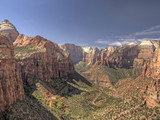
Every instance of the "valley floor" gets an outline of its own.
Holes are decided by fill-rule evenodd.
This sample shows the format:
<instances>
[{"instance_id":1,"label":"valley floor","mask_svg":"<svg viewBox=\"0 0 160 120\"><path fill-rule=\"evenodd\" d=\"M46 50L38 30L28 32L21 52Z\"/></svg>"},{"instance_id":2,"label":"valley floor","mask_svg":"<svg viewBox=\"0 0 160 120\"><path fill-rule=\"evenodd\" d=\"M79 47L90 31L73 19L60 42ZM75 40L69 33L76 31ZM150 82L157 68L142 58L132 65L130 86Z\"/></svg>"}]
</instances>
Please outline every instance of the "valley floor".
<instances>
[{"instance_id":1,"label":"valley floor","mask_svg":"<svg viewBox=\"0 0 160 120\"><path fill-rule=\"evenodd\" d=\"M39 81L35 86L29 87L25 86L25 101L20 101L14 104L8 108L7 112L1 114L1 118L9 120L68 120L160 120L160 108L157 107L148 109L144 101L143 97L140 97L141 91L146 84L150 83L152 79L148 79L146 78L142 79L141 77L133 78L125 78L118 81L113 85L106 87L103 85L92 84L82 76L76 72L68 78L54 79L50 83Z\"/></svg>"}]
</instances>

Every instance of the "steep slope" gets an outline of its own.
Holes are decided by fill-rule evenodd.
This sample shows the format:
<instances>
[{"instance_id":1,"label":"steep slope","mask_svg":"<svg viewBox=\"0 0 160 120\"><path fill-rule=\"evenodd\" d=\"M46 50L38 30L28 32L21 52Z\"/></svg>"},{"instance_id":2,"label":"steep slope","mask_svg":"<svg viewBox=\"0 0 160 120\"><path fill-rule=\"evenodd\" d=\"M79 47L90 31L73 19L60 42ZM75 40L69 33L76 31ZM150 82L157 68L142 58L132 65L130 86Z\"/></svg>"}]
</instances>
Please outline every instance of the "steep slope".
<instances>
[{"instance_id":1,"label":"steep slope","mask_svg":"<svg viewBox=\"0 0 160 120\"><path fill-rule=\"evenodd\" d=\"M9 106L18 100L23 100L24 98L24 93L22 80L21 76L20 69L19 65L15 62L14 55L14 50L12 42L7 39L6 37L2 36L0 36L0 111L5 109L6 106Z\"/></svg>"},{"instance_id":2,"label":"steep slope","mask_svg":"<svg viewBox=\"0 0 160 120\"><path fill-rule=\"evenodd\" d=\"M74 71L74 67L72 61L71 61L69 53L61 49L60 49L58 45L39 36L33 37L28 37L23 35L19 35L14 43L15 49L15 56L17 60L21 65L22 69L22 77L25 84L27 84L31 85L35 83L39 80L46 81L50 81L51 79L52 78L63 77L68 75L68 73L73 73Z\"/></svg>"},{"instance_id":3,"label":"steep slope","mask_svg":"<svg viewBox=\"0 0 160 120\"><path fill-rule=\"evenodd\" d=\"M143 54L143 58L147 58L150 56L148 56L149 54L155 57L146 60L146 62L144 66L142 74L138 78L134 79L128 79L121 81L118 82L115 87L116 87L115 96L124 97L132 96L133 95L138 95L136 96L140 99L144 99L145 102L148 108L160 107L160 96L159 98L160 90L160 81L159 76L160 76L159 72L160 58L159 60L160 53L160 49L158 49L156 50L154 54L153 53L152 51L148 51L150 49L147 49L148 52L148 55ZM145 45L145 49L146 49L146 45L150 45L152 43L149 41L144 43L140 44L142 45ZM160 48L160 46L158 47Z\"/></svg>"},{"instance_id":4,"label":"steep slope","mask_svg":"<svg viewBox=\"0 0 160 120\"><path fill-rule=\"evenodd\" d=\"M101 52L98 48L84 47L83 48L83 57L82 61L85 62L86 62L92 65L95 63L97 63L95 62L101 59Z\"/></svg>"},{"instance_id":5,"label":"steep slope","mask_svg":"<svg viewBox=\"0 0 160 120\"><path fill-rule=\"evenodd\" d=\"M75 71L79 72L77 73L82 73L86 71L92 67L93 66L88 63L80 61L81 62L77 63L74 67L75 67Z\"/></svg>"},{"instance_id":6,"label":"steep slope","mask_svg":"<svg viewBox=\"0 0 160 120\"><path fill-rule=\"evenodd\" d=\"M159 78L160 74L159 70L160 66L160 43L159 45L159 49L155 52L154 57L153 59L149 60L147 60L149 61L145 64L144 69L143 75L147 77L158 78Z\"/></svg>"},{"instance_id":7,"label":"steep slope","mask_svg":"<svg viewBox=\"0 0 160 120\"><path fill-rule=\"evenodd\" d=\"M152 59L156 50L157 50L158 42L153 40L144 40L143 42L139 44L131 43L127 45L125 45L121 47L112 47L101 49L89 47L84 47L76 46L72 44L68 44L63 46L71 55L72 56L72 60L75 60L78 56L78 59L76 60L76 64L78 61L82 61L90 64L93 65L97 62L101 62L99 63L107 66L111 68L131 68L135 67L142 68L144 64L148 59ZM79 58L78 55L78 51L80 54ZM83 49L80 49L81 48Z\"/></svg>"},{"instance_id":8,"label":"steep slope","mask_svg":"<svg viewBox=\"0 0 160 120\"><path fill-rule=\"evenodd\" d=\"M152 80L151 84L147 85L146 88L146 92L145 97L146 103L149 108L156 107L160 107L160 95L159 97L160 93L160 79L155 79L153 80Z\"/></svg>"},{"instance_id":9,"label":"steep slope","mask_svg":"<svg viewBox=\"0 0 160 120\"><path fill-rule=\"evenodd\" d=\"M0 35L2 35L6 36L9 40L14 41L15 41L17 37L19 34L14 25L13 25L7 20L3 20L0 24Z\"/></svg>"},{"instance_id":10,"label":"steep slope","mask_svg":"<svg viewBox=\"0 0 160 120\"><path fill-rule=\"evenodd\" d=\"M115 68L115 67L122 68L133 68L131 67L138 68L136 67L140 68L143 68L145 62L148 60L153 58L154 54L155 51L157 46L154 46L156 45L154 44L158 42L156 40L155 43L152 42L154 41L148 40L144 40L141 44L135 45L137 44L131 44L120 47L115 50L110 56L105 58L105 65L107 65L107 66Z\"/></svg>"},{"instance_id":11,"label":"steep slope","mask_svg":"<svg viewBox=\"0 0 160 120\"><path fill-rule=\"evenodd\" d=\"M160 40L159 43L159 48L156 52L154 58L146 63L143 70L143 77L148 77L149 79L149 77L153 78L152 83L147 86L146 87L146 91L144 92L146 92L145 96L147 105L149 107L156 107L156 106L160 107L160 95L159 97L160 93Z\"/></svg>"},{"instance_id":12,"label":"steep slope","mask_svg":"<svg viewBox=\"0 0 160 120\"><path fill-rule=\"evenodd\" d=\"M135 78L141 74L141 70L139 69L131 69L117 68L119 69L110 68L104 65L101 65L97 63L94 65L89 69L81 73L81 75L92 82L97 84L100 85L105 86L109 86L109 87L113 85L119 81L127 78Z\"/></svg>"},{"instance_id":13,"label":"steep slope","mask_svg":"<svg viewBox=\"0 0 160 120\"><path fill-rule=\"evenodd\" d=\"M71 56L71 58L74 64L79 63L77 62L82 61L83 57L83 51L82 47L74 45L75 44L63 44L65 45L61 45L60 47L69 52Z\"/></svg>"},{"instance_id":14,"label":"steep slope","mask_svg":"<svg viewBox=\"0 0 160 120\"><path fill-rule=\"evenodd\" d=\"M13 44L5 37L0 37L0 83L0 109L4 110L5 106L10 106L4 114L4 119L29 119L48 120L53 119L72 120L79 119L83 120L118 119L160 119L159 110L159 94L160 89L159 84L160 84L159 77L159 60L160 52L155 52L157 49L157 42L149 40L143 42L139 45L132 43L128 45L120 47L111 47L104 49L93 48L89 47L83 48L72 45L63 46L62 48L69 51L73 55L71 56L75 63L81 61L76 65L76 70L84 76L80 76L78 73L74 72L74 67L68 52L60 49L58 45L39 36L32 37L28 37L24 35L19 35L14 43L15 49L15 58L13 54ZM145 64L143 76L136 78L141 72L142 65ZM24 83L25 97L26 99L22 101L16 101L24 99L24 94L22 85L21 74ZM98 84L92 84L86 80L88 79L91 81ZM145 78L146 76L153 78ZM155 58L151 61L150 61L153 57ZM16 58L17 63L16 64L15 59ZM1 118L1 112L0 114L0 120ZM149 110L146 105L150 108Z\"/></svg>"}]
</instances>

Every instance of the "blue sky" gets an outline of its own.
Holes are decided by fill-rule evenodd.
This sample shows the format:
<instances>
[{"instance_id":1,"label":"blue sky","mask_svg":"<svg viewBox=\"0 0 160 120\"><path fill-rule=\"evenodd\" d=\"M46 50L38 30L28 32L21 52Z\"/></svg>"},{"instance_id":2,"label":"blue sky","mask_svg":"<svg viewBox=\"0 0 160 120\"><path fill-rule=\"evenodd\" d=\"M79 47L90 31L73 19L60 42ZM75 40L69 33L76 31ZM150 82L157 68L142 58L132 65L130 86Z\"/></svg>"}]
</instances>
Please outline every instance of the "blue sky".
<instances>
[{"instance_id":1,"label":"blue sky","mask_svg":"<svg viewBox=\"0 0 160 120\"><path fill-rule=\"evenodd\" d=\"M145 38L160 39L160 0L2 0L0 6L0 21L7 19L14 24L19 32L28 36L32 36L39 35L50 40L59 44L69 43L73 43L77 45L85 46L89 46L106 47L111 45L115 45L126 44L133 41L139 41Z\"/></svg>"}]
</instances>

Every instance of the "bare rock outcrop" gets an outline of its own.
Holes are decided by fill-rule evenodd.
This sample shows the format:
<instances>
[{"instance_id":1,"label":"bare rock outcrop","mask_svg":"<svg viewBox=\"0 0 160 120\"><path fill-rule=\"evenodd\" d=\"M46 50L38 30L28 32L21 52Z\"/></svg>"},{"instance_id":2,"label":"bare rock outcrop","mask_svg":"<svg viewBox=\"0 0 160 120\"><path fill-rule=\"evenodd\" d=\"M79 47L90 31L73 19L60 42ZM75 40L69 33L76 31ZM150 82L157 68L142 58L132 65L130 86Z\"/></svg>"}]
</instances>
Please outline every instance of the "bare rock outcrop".
<instances>
[{"instance_id":1,"label":"bare rock outcrop","mask_svg":"<svg viewBox=\"0 0 160 120\"><path fill-rule=\"evenodd\" d=\"M160 107L160 40L159 43L159 49L156 51L152 60L149 60L145 63L142 74L143 77L153 78L153 81L147 86L146 87L146 91L145 89L146 94L145 95L146 103L149 108L154 107Z\"/></svg>"},{"instance_id":2,"label":"bare rock outcrop","mask_svg":"<svg viewBox=\"0 0 160 120\"><path fill-rule=\"evenodd\" d=\"M3 20L0 24L0 35L3 35L7 37L8 39L12 41L12 42L16 40L16 39L19 34L17 30L14 26L15 25L11 24L8 20Z\"/></svg>"},{"instance_id":3,"label":"bare rock outcrop","mask_svg":"<svg viewBox=\"0 0 160 120\"><path fill-rule=\"evenodd\" d=\"M147 107L151 108L154 107L160 107L160 95L159 97L160 93L160 79L154 79L151 83L151 84L146 87L145 102L146 100Z\"/></svg>"},{"instance_id":4,"label":"bare rock outcrop","mask_svg":"<svg viewBox=\"0 0 160 120\"><path fill-rule=\"evenodd\" d=\"M61 45L60 47L69 52L71 56L71 58L74 64L79 63L77 62L82 61L83 57L83 51L82 47L74 45L75 44L63 44L65 45Z\"/></svg>"},{"instance_id":5,"label":"bare rock outcrop","mask_svg":"<svg viewBox=\"0 0 160 120\"><path fill-rule=\"evenodd\" d=\"M133 66L134 59L136 58L139 52L139 49L137 49L137 46L130 46L126 45L126 46L119 47L114 50L115 51L111 53L113 54L108 54L110 55L105 58L106 63L105 65L112 68L118 67L119 68L129 68Z\"/></svg>"},{"instance_id":6,"label":"bare rock outcrop","mask_svg":"<svg viewBox=\"0 0 160 120\"><path fill-rule=\"evenodd\" d=\"M5 109L5 107L10 105L17 101L18 100L23 100L24 98L24 93L23 84L21 76L21 70L19 65L15 62L14 55L14 48L12 42L10 41L5 37L0 35L0 111L6 110Z\"/></svg>"},{"instance_id":7,"label":"bare rock outcrop","mask_svg":"<svg viewBox=\"0 0 160 120\"><path fill-rule=\"evenodd\" d=\"M159 78L160 74L160 68L159 70L160 66L160 43L159 45L159 49L155 52L156 53L152 55L154 55L153 59L147 61L144 67L143 74L143 76L150 77L152 77L154 79Z\"/></svg>"},{"instance_id":8,"label":"bare rock outcrop","mask_svg":"<svg viewBox=\"0 0 160 120\"><path fill-rule=\"evenodd\" d=\"M83 57L82 61L85 62L86 62L93 65L94 64L98 61L101 60L101 52L98 48L84 47L83 48Z\"/></svg>"},{"instance_id":9,"label":"bare rock outcrop","mask_svg":"<svg viewBox=\"0 0 160 120\"><path fill-rule=\"evenodd\" d=\"M157 42L149 40L145 40L140 44L133 44L125 45L121 47L116 48L113 53L114 54L109 54L111 55L105 58L106 62L105 62L107 66L111 67L126 68L143 68L144 65L146 61L150 60L152 59L157 48L156 49L157 45L156 47Z\"/></svg>"},{"instance_id":10,"label":"bare rock outcrop","mask_svg":"<svg viewBox=\"0 0 160 120\"><path fill-rule=\"evenodd\" d=\"M102 63L105 62L105 60L104 62L106 56L109 56L109 54L113 53L114 49L115 48L111 47L105 49L101 49L101 50L97 48L87 47L83 47L77 46L73 44L63 44L65 45L61 45L60 47L69 52L71 56L71 58L74 64L75 64L81 61L86 62L92 65L96 63L97 61L101 61Z\"/></svg>"},{"instance_id":11,"label":"bare rock outcrop","mask_svg":"<svg viewBox=\"0 0 160 120\"><path fill-rule=\"evenodd\" d=\"M140 51L138 55L138 58L141 59L152 59L155 51L156 50L156 46L153 45L155 44L151 43L153 42L149 40L145 40L139 45Z\"/></svg>"},{"instance_id":12,"label":"bare rock outcrop","mask_svg":"<svg viewBox=\"0 0 160 120\"><path fill-rule=\"evenodd\" d=\"M45 81L49 81L53 78L63 77L68 75L69 73L73 73L74 71L74 67L69 53L60 48L57 44L45 39L44 38L39 36L33 37L28 37L23 35L19 35L14 43L15 49L15 56L17 60L21 65L22 71L22 77L25 84L33 85L35 83L40 80Z\"/></svg>"},{"instance_id":13,"label":"bare rock outcrop","mask_svg":"<svg viewBox=\"0 0 160 120\"><path fill-rule=\"evenodd\" d=\"M73 63L76 63L80 61L86 62L92 65L96 63L96 62L100 62L100 64L106 65L106 66L114 68L143 68L144 65L146 61L152 59L156 50L157 50L157 45L158 45L157 41L149 40L144 40L143 42L139 44L131 43L127 45L125 45L121 47L115 47L111 46L107 48L101 49L89 47L84 47L76 46L72 44L63 45L63 48L68 51L71 55L72 56L72 60L75 61L77 61Z\"/></svg>"}]
</instances>

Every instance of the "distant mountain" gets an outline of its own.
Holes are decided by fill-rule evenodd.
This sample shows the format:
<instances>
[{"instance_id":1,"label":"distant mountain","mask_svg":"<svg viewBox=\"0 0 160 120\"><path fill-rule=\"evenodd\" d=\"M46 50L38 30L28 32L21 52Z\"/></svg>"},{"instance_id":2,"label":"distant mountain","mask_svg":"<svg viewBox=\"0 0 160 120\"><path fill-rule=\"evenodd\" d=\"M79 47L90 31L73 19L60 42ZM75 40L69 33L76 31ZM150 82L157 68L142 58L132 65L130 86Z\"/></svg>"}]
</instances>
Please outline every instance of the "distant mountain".
<instances>
[{"instance_id":1,"label":"distant mountain","mask_svg":"<svg viewBox=\"0 0 160 120\"><path fill-rule=\"evenodd\" d=\"M60 47L65 50L69 52L71 54L71 58L74 64L79 63L77 62L82 61L83 55L83 51L82 47L74 45L75 44L63 44L65 45L61 45Z\"/></svg>"},{"instance_id":2,"label":"distant mountain","mask_svg":"<svg viewBox=\"0 0 160 120\"><path fill-rule=\"evenodd\" d=\"M92 65L96 63L97 62L99 62L99 64L105 65L112 68L118 67L119 68L128 68L137 66L139 67L143 67L145 61L149 59L152 59L155 51L158 49L158 45L159 45L158 41L154 40L145 40L141 42L143 43L138 44L131 42L130 44L122 46L122 47L111 47L103 49L94 48L90 47L83 47L77 46L72 44L62 45L65 50L69 52L74 63L77 63L81 61L86 62ZM80 56L76 56L79 55L80 53Z\"/></svg>"}]
</instances>

